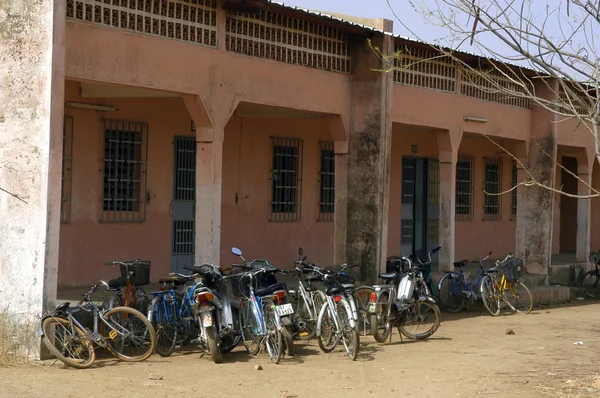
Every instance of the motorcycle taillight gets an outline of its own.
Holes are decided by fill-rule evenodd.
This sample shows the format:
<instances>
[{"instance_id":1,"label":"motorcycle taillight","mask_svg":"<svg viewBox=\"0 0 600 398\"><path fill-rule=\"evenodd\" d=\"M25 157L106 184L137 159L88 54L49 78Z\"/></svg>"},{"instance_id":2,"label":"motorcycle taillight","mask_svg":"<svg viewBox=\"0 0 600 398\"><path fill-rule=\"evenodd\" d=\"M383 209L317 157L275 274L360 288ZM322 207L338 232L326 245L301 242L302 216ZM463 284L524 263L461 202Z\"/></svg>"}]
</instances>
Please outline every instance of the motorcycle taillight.
<instances>
[{"instance_id":1,"label":"motorcycle taillight","mask_svg":"<svg viewBox=\"0 0 600 398\"><path fill-rule=\"evenodd\" d=\"M206 292L202 292L204 293L199 293L196 297L196 302L202 302L211 301L214 299L214 295L210 293Z\"/></svg>"}]
</instances>

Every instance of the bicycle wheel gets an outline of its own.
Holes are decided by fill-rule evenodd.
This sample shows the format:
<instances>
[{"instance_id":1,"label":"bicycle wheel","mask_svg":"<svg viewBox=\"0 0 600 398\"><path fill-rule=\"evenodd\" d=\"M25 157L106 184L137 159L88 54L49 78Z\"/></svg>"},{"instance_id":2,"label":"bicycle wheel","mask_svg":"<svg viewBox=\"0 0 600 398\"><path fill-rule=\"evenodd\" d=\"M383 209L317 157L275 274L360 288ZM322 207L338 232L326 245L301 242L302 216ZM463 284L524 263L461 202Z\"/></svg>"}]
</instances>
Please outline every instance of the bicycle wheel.
<instances>
[{"instance_id":1,"label":"bicycle wheel","mask_svg":"<svg viewBox=\"0 0 600 398\"><path fill-rule=\"evenodd\" d=\"M376 341L380 343L384 343L390 335L392 326L391 321L388 316L390 303L389 296L390 292L384 291L377 299L376 313L371 315L371 319L370 323L371 327L371 333Z\"/></svg>"},{"instance_id":2,"label":"bicycle wheel","mask_svg":"<svg viewBox=\"0 0 600 398\"><path fill-rule=\"evenodd\" d=\"M403 311L402 315L402 319L398 328L400 333L401 333L408 338L420 340L426 339L435 333L439 325L439 311L436 305L426 301L418 301L410 304L407 310ZM414 326L415 330L412 329Z\"/></svg>"},{"instance_id":3,"label":"bicycle wheel","mask_svg":"<svg viewBox=\"0 0 600 398\"><path fill-rule=\"evenodd\" d=\"M167 303L163 296L157 296L152 300L151 323L155 329L156 337L156 352L163 357L169 357L174 351L177 343L178 331L175 323L177 314L175 304L173 301Z\"/></svg>"},{"instance_id":4,"label":"bicycle wheel","mask_svg":"<svg viewBox=\"0 0 600 398\"><path fill-rule=\"evenodd\" d=\"M496 286L493 279L490 275L486 275L486 276L482 278L480 287L481 295L484 306L492 316L496 316L500 314L500 301Z\"/></svg>"},{"instance_id":5,"label":"bicycle wheel","mask_svg":"<svg viewBox=\"0 0 600 398\"><path fill-rule=\"evenodd\" d=\"M596 270L592 270L585 273L582 279L581 286L588 297L596 299L600 299L600 273Z\"/></svg>"},{"instance_id":6,"label":"bicycle wheel","mask_svg":"<svg viewBox=\"0 0 600 398\"><path fill-rule=\"evenodd\" d=\"M347 353L351 360L355 361L358 355L360 344L358 331L351 326L350 319L352 315L345 307L341 301L338 305L338 317L339 323L342 329L342 337L343 343Z\"/></svg>"},{"instance_id":7,"label":"bicycle wheel","mask_svg":"<svg viewBox=\"0 0 600 398\"><path fill-rule=\"evenodd\" d=\"M369 303L371 294L375 293L375 291L372 287L366 286L360 286L356 289L355 294L356 298L355 299L357 305L358 315L358 319L357 326L359 331L359 335L365 336L371 334L370 314L368 312Z\"/></svg>"},{"instance_id":8,"label":"bicycle wheel","mask_svg":"<svg viewBox=\"0 0 600 398\"><path fill-rule=\"evenodd\" d=\"M156 337L154 329L152 325L148 319L138 311L129 307L116 307L106 313L101 315L108 324L105 328L109 336L105 336L108 350L119 359L130 362L137 362L142 361L151 356L155 349L156 345Z\"/></svg>"},{"instance_id":9,"label":"bicycle wheel","mask_svg":"<svg viewBox=\"0 0 600 398\"><path fill-rule=\"evenodd\" d=\"M260 324L258 318L258 310L254 301L249 299L243 301L240 303L239 318L239 323L241 331L243 343L248 353L252 355L257 355L260 349L261 336L259 335L260 331Z\"/></svg>"},{"instance_id":10,"label":"bicycle wheel","mask_svg":"<svg viewBox=\"0 0 600 398\"><path fill-rule=\"evenodd\" d=\"M459 312L463 307L466 301L466 297L464 291L466 291L465 281L460 276L460 274L452 273L446 273L439 282L439 301L442 307L447 311L451 313Z\"/></svg>"},{"instance_id":11,"label":"bicycle wheel","mask_svg":"<svg viewBox=\"0 0 600 398\"><path fill-rule=\"evenodd\" d=\"M270 358L273 363L278 364L283 356L284 354L284 347L283 334L277 327L274 314L270 311L275 311L269 309L265 306L264 318L266 329L267 337L265 342L266 348Z\"/></svg>"},{"instance_id":12,"label":"bicycle wheel","mask_svg":"<svg viewBox=\"0 0 600 398\"><path fill-rule=\"evenodd\" d=\"M330 353L334 349L336 344L335 337L336 328L334 319L332 318L337 315L335 315L335 309L330 308L329 302L324 302L325 310L321 320L319 336L318 339L318 343L321 350L326 353Z\"/></svg>"},{"instance_id":13,"label":"bicycle wheel","mask_svg":"<svg viewBox=\"0 0 600 398\"><path fill-rule=\"evenodd\" d=\"M42 322L42 328L43 334L42 341L49 351L54 356L66 365L81 369L88 368L92 366L95 360L95 351L92 342L88 340L85 332L67 319L60 317L47 317Z\"/></svg>"},{"instance_id":14,"label":"bicycle wheel","mask_svg":"<svg viewBox=\"0 0 600 398\"><path fill-rule=\"evenodd\" d=\"M529 290L525 284L519 281L515 282L507 282L507 286L503 294L504 302L514 311L519 313L523 313L527 314L531 312L533 306L532 303L532 296Z\"/></svg>"}]
</instances>

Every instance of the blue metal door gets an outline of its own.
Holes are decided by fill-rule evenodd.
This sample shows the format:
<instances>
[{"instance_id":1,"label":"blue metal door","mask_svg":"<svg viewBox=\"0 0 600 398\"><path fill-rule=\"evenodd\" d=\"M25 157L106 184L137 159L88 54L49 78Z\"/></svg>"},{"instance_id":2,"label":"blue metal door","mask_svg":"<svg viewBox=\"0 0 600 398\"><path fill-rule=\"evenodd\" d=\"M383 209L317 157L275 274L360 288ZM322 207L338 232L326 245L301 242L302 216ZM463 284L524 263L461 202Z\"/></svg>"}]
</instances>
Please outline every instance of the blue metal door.
<instances>
[{"instance_id":1,"label":"blue metal door","mask_svg":"<svg viewBox=\"0 0 600 398\"><path fill-rule=\"evenodd\" d=\"M174 177L173 196L171 212L172 218L171 272L189 273L182 267L190 267L194 264L195 232L195 207L196 153L196 142L195 137L175 137L174 144Z\"/></svg>"}]
</instances>

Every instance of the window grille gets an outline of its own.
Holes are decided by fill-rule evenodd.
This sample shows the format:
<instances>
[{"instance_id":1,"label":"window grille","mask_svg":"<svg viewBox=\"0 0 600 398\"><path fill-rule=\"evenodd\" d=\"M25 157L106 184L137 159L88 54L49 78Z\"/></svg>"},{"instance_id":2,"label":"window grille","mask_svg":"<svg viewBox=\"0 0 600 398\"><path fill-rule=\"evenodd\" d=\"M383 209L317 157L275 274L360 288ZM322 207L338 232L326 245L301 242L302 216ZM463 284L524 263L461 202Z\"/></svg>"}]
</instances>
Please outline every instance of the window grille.
<instances>
[{"instance_id":1,"label":"window grille","mask_svg":"<svg viewBox=\"0 0 600 398\"><path fill-rule=\"evenodd\" d=\"M272 157L271 183L272 189L270 221L299 221L301 216L302 163L303 149L303 140L292 138L287 138L271 137Z\"/></svg>"},{"instance_id":2,"label":"window grille","mask_svg":"<svg viewBox=\"0 0 600 398\"><path fill-rule=\"evenodd\" d=\"M139 33L152 35L212 47L217 47L217 0L67 0L66 9L66 17L70 19L102 25Z\"/></svg>"},{"instance_id":3,"label":"window grille","mask_svg":"<svg viewBox=\"0 0 600 398\"><path fill-rule=\"evenodd\" d=\"M259 14L253 14L228 11L226 21L226 49L232 52L294 64L343 73L351 73L351 60L347 33L339 29L272 12L262 10Z\"/></svg>"},{"instance_id":4,"label":"window grille","mask_svg":"<svg viewBox=\"0 0 600 398\"><path fill-rule=\"evenodd\" d=\"M196 171L196 139L192 138L176 137L174 142L175 148L175 165L174 176L175 180L174 187L174 201L195 201Z\"/></svg>"},{"instance_id":5,"label":"window grille","mask_svg":"<svg viewBox=\"0 0 600 398\"><path fill-rule=\"evenodd\" d=\"M61 182L61 223L68 223L71 221L72 187L73 150L74 126L74 120L72 116L64 116L63 135L62 173Z\"/></svg>"},{"instance_id":6,"label":"window grille","mask_svg":"<svg viewBox=\"0 0 600 398\"><path fill-rule=\"evenodd\" d=\"M496 102L507 105L529 109L531 104L526 89L517 81L522 80L515 76L515 82L494 69L488 71L476 70L466 68L462 70L461 94L467 96L489 101ZM506 73L510 77L512 72Z\"/></svg>"},{"instance_id":7,"label":"window grille","mask_svg":"<svg viewBox=\"0 0 600 398\"><path fill-rule=\"evenodd\" d=\"M439 161L436 159L428 159L428 166L427 170L428 182L428 188L427 192L428 198L428 204L433 205L439 205L440 199L440 192Z\"/></svg>"},{"instance_id":8,"label":"window grille","mask_svg":"<svg viewBox=\"0 0 600 398\"><path fill-rule=\"evenodd\" d=\"M401 222L401 244L412 244L414 239L414 220L412 219L402 219Z\"/></svg>"},{"instance_id":9,"label":"window grille","mask_svg":"<svg viewBox=\"0 0 600 398\"><path fill-rule=\"evenodd\" d=\"M492 158L485 158L485 180L484 184L486 193L484 193L484 216L485 220L500 220L502 217L502 195L489 195L492 194L499 194L502 190L502 159Z\"/></svg>"},{"instance_id":10,"label":"window grille","mask_svg":"<svg viewBox=\"0 0 600 398\"><path fill-rule=\"evenodd\" d=\"M144 123L112 120L103 120L104 130L104 171L103 183L104 187L102 221L109 222L141 222L145 220L146 201L145 197L147 177L147 145L148 125Z\"/></svg>"},{"instance_id":11,"label":"window grille","mask_svg":"<svg viewBox=\"0 0 600 398\"><path fill-rule=\"evenodd\" d=\"M320 142L320 189L319 212L319 220L324 221L332 221L334 216L335 196L335 155L333 142Z\"/></svg>"},{"instance_id":12,"label":"window grille","mask_svg":"<svg viewBox=\"0 0 600 398\"><path fill-rule=\"evenodd\" d=\"M172 254L179 255L187 255L194 254L194 246L195 242L194 231L194 220L173 220L173 243Z\"/></svg>"},{"instance_id":13,"label":"window grille","mask_svg":"<svg viewBox=\"0 0 600 398\"><path fill-rule=\"evenodd\" d=\"M594 105L590 103L589 95L575 87L571 87L571 90L575 92L575 97L567 92L562 84L559 86L559 105L558 110L566 114L576 116L585 116L590 114Z\"/></svg>"},{"instance_id":14,"label":"window grille","mask_svg":"<svg viewBox=\"0 0 600 398\"><path fill-rule=\"evenodd\" d=\"M454 93L456 92L457 70L456 66L450 57L444 56L440 53L417 48L409 47L400 44L396 44L395 48L394 65L394 82L399 84L419 87Z\"/></svg>"},{"instance_id":15,"label":"window grille","mask_svg":"<svg viewBox=\"0 0 600 398\"><path fill-rule=\"evenodd\" d=\"M517 207L518 187L517 189L513 189L512 194L511 214L516 217L517 211ZM513 160L512 163L512 186L513 188L517 186L518 182L518 172L517 165L515 160Z\"/></svg>"},{"instance_id":16,"label":"window grille","mask_svg":"<svg viewBox=\"0 0 600 398\"><path fill-rule=\"evenodd\" d=\"M455 214L457 220L473 220L473 185L475 161L474 157L467 155L459 155L456 166L456 201Z\"/></svg>"},{"instance_id":17,"label":"window grille","mask_svg":"<svg viewBox=\"0 0 600 398\"><path fill-rule=\"evenodd\" d=\"M430 243L434 243L439 241L439 220L437 219L431 219L427 220L427 242Z\"/></svg>"}]
</instances>

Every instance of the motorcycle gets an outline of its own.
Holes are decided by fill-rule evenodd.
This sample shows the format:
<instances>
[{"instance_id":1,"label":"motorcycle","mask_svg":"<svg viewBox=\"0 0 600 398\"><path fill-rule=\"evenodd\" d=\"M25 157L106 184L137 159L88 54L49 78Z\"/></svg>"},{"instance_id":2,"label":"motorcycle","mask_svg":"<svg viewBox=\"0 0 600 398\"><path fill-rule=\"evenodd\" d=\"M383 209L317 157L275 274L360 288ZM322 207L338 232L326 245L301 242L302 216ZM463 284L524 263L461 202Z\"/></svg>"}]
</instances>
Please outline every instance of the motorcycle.
<instances>
[{"instance_id":1,"label":"motorcycle","mask_svg":"<svg viewBox=\"0 0 600 398\"><path fill-rule=\"evenodd\" d=\"M190 270L199 276L199 281L194 287L194 304L192 308L192 312L199 327L199 335L197 341L204 352L209 351L215 363L221 363L223 359L223 353L227 353L234 349L241 341L241 332L238 324L238 303L229 298L225 281L227 277L222 274L222 270L218 267L210 264L194 265Z\"/></svg>"}]
</instances>

